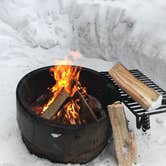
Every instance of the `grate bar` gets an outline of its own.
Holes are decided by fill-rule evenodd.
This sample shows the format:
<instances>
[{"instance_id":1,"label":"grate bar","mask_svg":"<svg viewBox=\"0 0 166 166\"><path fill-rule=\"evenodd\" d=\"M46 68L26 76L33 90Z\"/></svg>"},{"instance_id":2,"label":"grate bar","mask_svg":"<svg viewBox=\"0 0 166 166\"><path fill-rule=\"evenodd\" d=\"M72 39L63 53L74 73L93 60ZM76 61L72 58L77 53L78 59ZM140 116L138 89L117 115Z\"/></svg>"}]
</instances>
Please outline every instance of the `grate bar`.
<instances>
[{"instance_id":1,"label":"grate bar","mask_svg":"<svg viewBox=\"0 0 166 166\"><path fill-rule=\"evenodd\" d=\"M138 70L136 69L132 69L134 70L130 70L131 73L140 80L148 86L153 89L160 93L163 96L162 105L161 107L155 110L153 110L149 111L145 110L124 91L120 88L119 89L120 94L123 102L136 117L136 124L138 129L142 128L143 131L150 129L150 115L154 115L162 113L166 113L166 91L165 91L157 85L150 79ZM108 73L109 72L101 72L102 75L109 81L113 81L116 86L118 85L115 82Z\"/></svg>"}]
</instances>

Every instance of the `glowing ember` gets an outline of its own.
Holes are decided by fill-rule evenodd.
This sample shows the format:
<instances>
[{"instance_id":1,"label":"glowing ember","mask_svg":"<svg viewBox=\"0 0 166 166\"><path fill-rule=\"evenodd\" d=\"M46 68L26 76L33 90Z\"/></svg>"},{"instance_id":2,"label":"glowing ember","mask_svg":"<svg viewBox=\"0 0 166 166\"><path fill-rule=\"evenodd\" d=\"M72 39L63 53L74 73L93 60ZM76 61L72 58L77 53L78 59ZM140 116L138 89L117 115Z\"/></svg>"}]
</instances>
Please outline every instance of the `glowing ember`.
<instances>
[{"instance_id":1,"label":"glowing ember","mask_svg":"<svg viewBox=\"0 0 166 166\"><path fill-rule=\"evenodd\" d=\"M54 78L56 82L50 89L49 87L49 89L53 95L52 96L49 100L47 104L44 105L42 113L53 103L57 96L61 93L62 89L63 89L69 94L71 98L63 107L63 108L52 118L56 120L59 118L63 119L63 123L75 125L73 124L79 124L83 123L83 120L80 120L79 112L80 108L79 103L79 99L71 99L78 90L83 96L86 96L87 92L85 87L82 87L81 83L79 82L79 78L81 69L80 67L76 67L72 66L72 61L68 60L68 58L64 58L66 59L56 64L54 67L50 68L50 72L51 74ZM72 53L74 56L74 58L78 57L78 52L72 52Z\"/></svg>"}]
</instances>

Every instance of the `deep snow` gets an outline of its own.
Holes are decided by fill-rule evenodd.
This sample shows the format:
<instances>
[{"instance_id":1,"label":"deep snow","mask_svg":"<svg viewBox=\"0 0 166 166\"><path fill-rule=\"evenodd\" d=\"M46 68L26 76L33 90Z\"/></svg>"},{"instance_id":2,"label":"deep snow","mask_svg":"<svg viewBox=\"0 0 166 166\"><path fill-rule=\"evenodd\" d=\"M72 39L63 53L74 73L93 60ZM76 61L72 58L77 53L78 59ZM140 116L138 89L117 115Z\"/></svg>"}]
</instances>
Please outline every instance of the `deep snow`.
<instances>
[{"instance_id":1,"label":"deep snow","mask_svg":"<svg viewBox=\"0 0 166 166\"><path fill-rule=\"evenodd\" d=\"M1 107L0 116L0 166L42 166L47 165L49 166L58 165L30 154L22 142L16 119L16 114L15 93L16 85L23 75L39 67L54 64L55 60L62 59L65 55L69 55L71 49L75 49L80 50L83 56L74 63L92 68L99 71L109 70L113 62L107 62L116 60L121 61L129 67L138 68L145 72L153 79L166 89L165 79L166 81L165 69L166 65L165 46L165 32L166 2L162 0L157 1L153 0L136 1L136 0L113 1L105 0L78 1L70 0L31 0L27 1L19 0L0 0L0 75L1 79L0 84L0 103ZM129 126L137 133L138 153L138 157L137 166L166 166L166 114L155 116L151 118L151 130L146 133L139 131L135 128L135 120L132 114L126 110L127 116L130 121ZM103 153L93 161L86 165L101 166L114 166L116 163L112 153L110 143Z\"/></svg>"}]
</instances>

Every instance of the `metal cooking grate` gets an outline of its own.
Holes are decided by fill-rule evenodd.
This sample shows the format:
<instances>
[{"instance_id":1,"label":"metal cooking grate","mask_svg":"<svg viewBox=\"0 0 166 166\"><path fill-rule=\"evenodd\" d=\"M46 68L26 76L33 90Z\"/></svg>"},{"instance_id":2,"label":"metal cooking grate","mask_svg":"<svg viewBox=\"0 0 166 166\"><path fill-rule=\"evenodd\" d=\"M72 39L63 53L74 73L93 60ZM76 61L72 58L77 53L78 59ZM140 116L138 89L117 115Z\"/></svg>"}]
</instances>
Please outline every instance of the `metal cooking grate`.
<instances>
[{"instance_id":1,"label":"metal cooking grate","mask_svg":"<svg viewBox=\"0 0 166 166\"><path fill-rule=\"evenodd\" d=\"M159 108L155 110L149 111L145 110L135 101L125 92L120 88L117 86L114 80L113 81L118 88L123 102L136 117L136 124L138 129L142 128L143 131L150 129L150 115L158 114L166 112L166 91L165 91L157 85L151 80L146 76L138 70L136 69L132 70L129 71L136 77L147 85L155 90L160 93L163 97L162 106ZM111 76L107 73L109 72L101 72L101 73L109 82L110 78L112 80Z\"/></svg>"}]
</instances>

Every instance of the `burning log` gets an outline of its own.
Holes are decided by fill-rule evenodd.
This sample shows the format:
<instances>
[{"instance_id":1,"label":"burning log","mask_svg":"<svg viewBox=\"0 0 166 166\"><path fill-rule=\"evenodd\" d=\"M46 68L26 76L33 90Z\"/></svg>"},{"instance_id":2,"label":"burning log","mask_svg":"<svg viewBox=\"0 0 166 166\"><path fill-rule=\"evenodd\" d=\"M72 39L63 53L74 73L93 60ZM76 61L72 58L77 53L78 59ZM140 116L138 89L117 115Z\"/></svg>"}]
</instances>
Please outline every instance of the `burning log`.
<instances>
[{"instance_id":1,"label":"burning log","mask_svg":"<svg viewBox=\"0 0 166 166\"><path fill-rule=\"evenodd\" d=\"M108 106L108 110L110 119L110 122L112 126L115 146L116 155L118 162L120 166L132 166L132 165L136 160L136 143L135 136L134 132L129 132L127 126L123 105L119 102L117 102L113 104Z\"/></svg>"},{"instance_id":2,"label":"burning log","mask_svg":"<svg viewBox=\"0 0 166 166\"><path fill-rule=\"evenodd\" d=\"M146 110L150 109L154 109L160 106L161 104L162 99L161 95L160 95L152 89L150 88L146 85L131 74L124 66L120 64L115 64L117 65L113 66L109 73L114 80L115 80L119 87L120 87L126 92Z\"/></svg>"},{"instance_id":3,"label":"burning log","mask_svg":"<svg viewBox=\"0 0 166 166\"><path fill-rule=\"evenodd\" d=\"M75 97L80 99L80 105L81 109L80 113L80 117L86 120L86 122L91 122L95 120L96 122L98 120L97 117L92 109L89 105L88 103L79 91L77 91L75 95Z\"/></svg>"},{"instance_id":4,"label":"burning log","mask_svg":"<svg viewBox=\"0 0 166 166\"><path fill-rule=\"evenodd\" d=\"M94 97L90 95L88 95L85 97L78 91L76 91L74 96L72 97L63 89L50 105L49 105L47 109L43 111L43 110L45 103L49 103L48 102L52 96L49 94L44 94L38 97L31 105L34 112L42 117L46 119L50 119L55 120L62 123L69 124L82 124L83 122L87 122L98 121L96 120L103 116L102 113L102 108L100 102ZM73 116L71 115L69 116L70 118L68 119L66 118L67 116L65 116L66 109L70 109L72 108L74 110L70 110L72 115L74 112L73 119L71 117ZM78 117L74 119L74 116L78 113ZM71 104L73 105L71 106L68 105L72 105ZM70 107L68 108L67 108L68 106ZM79 110L80 108L80 112ZM69 114L69 110L68 113Z\"/></svg>"},{"instance_id":5,"label":"burning log","mask_svg":"<svg viewBox=\"0 0 166 166\"><path fill-rule=\"evenodd\" d=\"M47 102L50 97L50 94L43 94L41 95L36 99L32 102L31 107L34 112L36 112L36 114L40 115L43 109L44 104Z\"/></svg>"},{"instance_id":6,"label":"burning log","mask_svg":"<svg viewBox=\"0 0 166 166\"><path fill-rule=\"evenodd\" d=\"M67 123L67 120L65 116L65 110L67 107L65 106L69 103L68 102L74 101L73 102L77 99L79 100L80 110L79 117L80 115L81 119L80 121L79 118L74 120L70 119L69 120L72 124L76 124L76 122L82 123L81 121L85 120L87 122L97 121L98 117L101 117L101 104L93 97L89 95L87 97L87 101L79 91L77 91L73 97L69 97L71 96L63 89L60 93L54 100L50 106L45 110L41 116L42 117L46 119L52 119L66 123ZM43 107L39 104L35 105L36 103L40 103L43 102L43 98L45 99L47 95L41 95L35 102L34 107L35 111L39 114L38 112L40 112L41 114L42 108ZM77 103L75 103L75 107ZM75 108L73 107L73 109L77 109ZM58 115L55 114L59 113L58 114ZM58 116L59 114L59 118ZM63 109L60 109L61 108Z\"/></svg>"},{"instance_id":7,"label":"burning log","mask_svg":"<svg viewBox=\"0 0 166 166\"><path fill-rule=\"evenodd\" d=\"M59 111L57 113L52 119L57 121L58 123L71 124L73 125L78 124L88 123L90 122L97 121L98 120L96 115L92 109L88 104L83 95L78 91L74 94L74 96L69 98L63 105Z\"/></svg>"},{"instance_id":8,"label":"burning log","mask_svg":"<svg viewBox=\"0 0 166 166\"><path fill-rule=\"evenodd\" d=\"M44 112L41 116L42 117L46 119L51 119L58 111L62 105L66 100L66 99L70 97L68 93L63 89L61 92L54 100L51 104Z\"/></svg>"},{"instance_id":9,"label":"burning log","mask_svg":"<svg viewBox=\"0 0 166 166\"><path fill-rule=\"evenodd\" d=\"M92 96L88 94L85 100L86 100L87 103L91 109L92 109L95 114L97 118L98 119L99 119L106 116L105 112L103 111L102 110L102 106L98 99L93 96Z\"/></svg>"}]
</instances>

